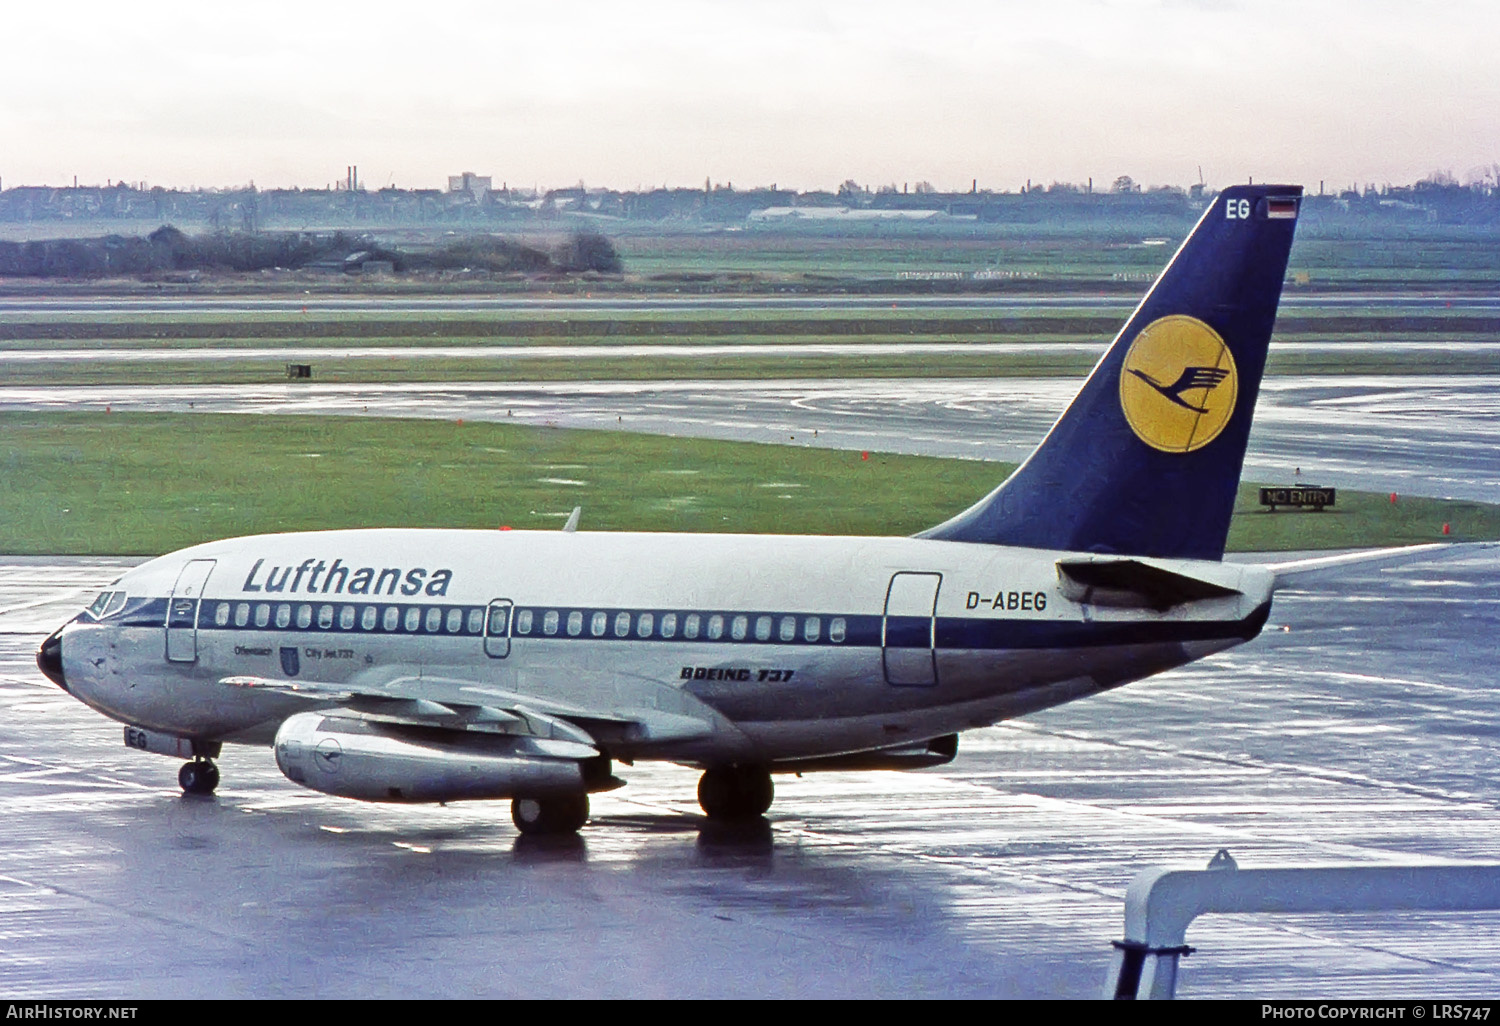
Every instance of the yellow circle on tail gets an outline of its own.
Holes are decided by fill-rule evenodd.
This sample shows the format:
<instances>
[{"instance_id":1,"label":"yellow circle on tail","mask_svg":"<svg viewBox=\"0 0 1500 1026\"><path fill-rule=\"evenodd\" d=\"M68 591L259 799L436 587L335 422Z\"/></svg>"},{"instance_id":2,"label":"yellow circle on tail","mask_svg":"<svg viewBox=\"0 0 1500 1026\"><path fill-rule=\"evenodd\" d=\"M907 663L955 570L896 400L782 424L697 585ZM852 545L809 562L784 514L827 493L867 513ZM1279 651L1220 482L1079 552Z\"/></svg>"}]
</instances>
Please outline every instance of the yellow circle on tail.
<instances>
[{"instance_id":1,"label":"yellow circle on tail","mask_svg":"<svg viewBox=\"0 0 1500 1026\"><path fill-rule=\"evenodd\" d=\"M1202 448L1219 435L1232 416L1237 398L1237 372L1233 358L1222 338L1204 322L1186 315L1171 315L1155 320L1135 336L1123 363L1119 380L1120 404L1131 429L1145 443L1161 451L1186 453Z\"/></svg>"}]
</instances>

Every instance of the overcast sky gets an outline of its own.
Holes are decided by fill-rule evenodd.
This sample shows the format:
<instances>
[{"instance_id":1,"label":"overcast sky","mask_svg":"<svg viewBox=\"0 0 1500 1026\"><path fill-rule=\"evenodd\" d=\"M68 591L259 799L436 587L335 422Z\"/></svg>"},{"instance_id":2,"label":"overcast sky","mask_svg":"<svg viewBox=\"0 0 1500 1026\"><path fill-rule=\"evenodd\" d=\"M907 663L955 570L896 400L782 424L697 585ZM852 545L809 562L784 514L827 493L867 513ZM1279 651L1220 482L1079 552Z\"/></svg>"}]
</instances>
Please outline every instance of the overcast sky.
<instances>
[{"instance_id":1,"label":"overcast sky","mask_svg":"<svg viewBox=\"0 0 1500 1026\"><path fill-rule=\"evenodd\" d=\"M1211 185L1275 178L1307 184L1407 183L1438 169L1472 178L1500 163L1500 5L1490 0L1037 0L1033 2L806 0L423 4L170 0L72 0L64 5L11 0L0 23L0 183L6 186L123 180L171 186L326 186L356 163L367 186L433 187L466 169L515 185L700 185L705 181L828 189L849 178L871 185L929 180L940 188L1018 188L1027 181L1108 182L1125 173L1142 182L1188 184L1201 172Z\"/></svg>"}]
</instances>

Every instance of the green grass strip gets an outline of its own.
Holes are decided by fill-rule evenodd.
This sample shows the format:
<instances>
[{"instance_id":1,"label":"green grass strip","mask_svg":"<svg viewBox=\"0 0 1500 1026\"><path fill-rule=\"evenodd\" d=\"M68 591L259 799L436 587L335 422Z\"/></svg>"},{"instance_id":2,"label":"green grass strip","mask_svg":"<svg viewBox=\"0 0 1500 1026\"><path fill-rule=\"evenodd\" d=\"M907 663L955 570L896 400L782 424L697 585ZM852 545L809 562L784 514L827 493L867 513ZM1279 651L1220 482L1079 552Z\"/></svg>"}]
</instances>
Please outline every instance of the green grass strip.
<instances>
[{"instance_id":1,"label":"green grass strip","mask_svg":"<svg viewBox=\"0 0 1500 1026\"><path fill-rule=\"evenodd\" d=\"M265 532L380 526L557 528L578 504L585 530L851 534L908 534L943 520L986 493L1013 469L1010 464L799 447L489 423L322 416L0 412L0 552L12 554L157 554L215 538ZM1440 539L1442 523L1451 523L1453 540L1500 539L1500 507L1476 503L1386 497L1340 491L1338 508L1320 513L1260 513L1252 486L1244 486L1231 534L1232 549L1281 550L1378 546Z\"/></svg>"}]
</instances>

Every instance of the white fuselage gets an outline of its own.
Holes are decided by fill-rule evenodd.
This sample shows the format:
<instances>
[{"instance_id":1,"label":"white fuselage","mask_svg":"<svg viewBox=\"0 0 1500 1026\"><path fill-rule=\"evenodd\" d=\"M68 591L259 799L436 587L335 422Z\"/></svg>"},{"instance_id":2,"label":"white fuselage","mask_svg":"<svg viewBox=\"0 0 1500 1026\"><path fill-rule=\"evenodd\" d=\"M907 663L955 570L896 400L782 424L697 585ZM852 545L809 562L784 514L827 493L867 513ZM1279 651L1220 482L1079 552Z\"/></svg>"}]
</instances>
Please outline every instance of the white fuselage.
<instances>
[{"instance_id":1,"label":"white fuselage","mask_svg":"<svg viewBox=\"0 0 1500 1026\"><path fill-rule=\"evenodd\" d=\"M111 590L118 597L69 625L61 645L68 689L84 702L125 723L190 738L268 743L284 718L309 706L303 698L220 683L236 676L344 686L367 695L393 694L480 705L502 698L593 724L612 754L705 764L802 758L898 745L991 723L1122 684L1249 640L1265 622L1273 577L1259 568L1205 562L1161 561L1223 585L1235 594L1179 604L1164 612L1080 604L1063 596L1055 552L904 538L378 529L256 536L205 544L155 559L129 572Z\"/></svg>"}]
</instances>

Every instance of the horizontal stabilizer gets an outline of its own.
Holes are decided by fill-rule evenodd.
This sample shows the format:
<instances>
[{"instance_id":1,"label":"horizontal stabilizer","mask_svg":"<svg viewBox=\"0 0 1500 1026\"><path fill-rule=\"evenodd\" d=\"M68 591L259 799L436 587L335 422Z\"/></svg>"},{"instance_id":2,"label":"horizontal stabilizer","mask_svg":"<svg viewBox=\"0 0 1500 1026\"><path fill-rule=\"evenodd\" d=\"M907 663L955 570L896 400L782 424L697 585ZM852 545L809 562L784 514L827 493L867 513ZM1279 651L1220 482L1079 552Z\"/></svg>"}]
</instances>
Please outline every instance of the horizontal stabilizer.
<instances>
[{"instance_id":1,"label":"horizontal stabilizer","mask_svg":"<svg viewBox=\"0 0 1500 1026\"><path fill-rule=\"evenodd\" d=\"M1147 608L1160 612L1184 603L1242 594L1237 589L1134 559L1091 556L1059 560L1056 565L1063 595L1070 600L1082 604L1123 608Z\"/></svg>"},{"instance_id":2,"label":"horizontal stabilizer","mask_svg":"<svg viewBox=\"0 0 1500 1026\"><path fill-rule=\"evenodd\" d=\"M1398 566L1425 559L1456 555L1494 547L1494 543L1428 543L1416 545L1354 551L1267 564L1264 568L1274 573L1277 588L1293 583L1299 584L1312 583L1319 578L1334 577L1352 567L1382 568Z\"/></svg>"}]
</instances>

